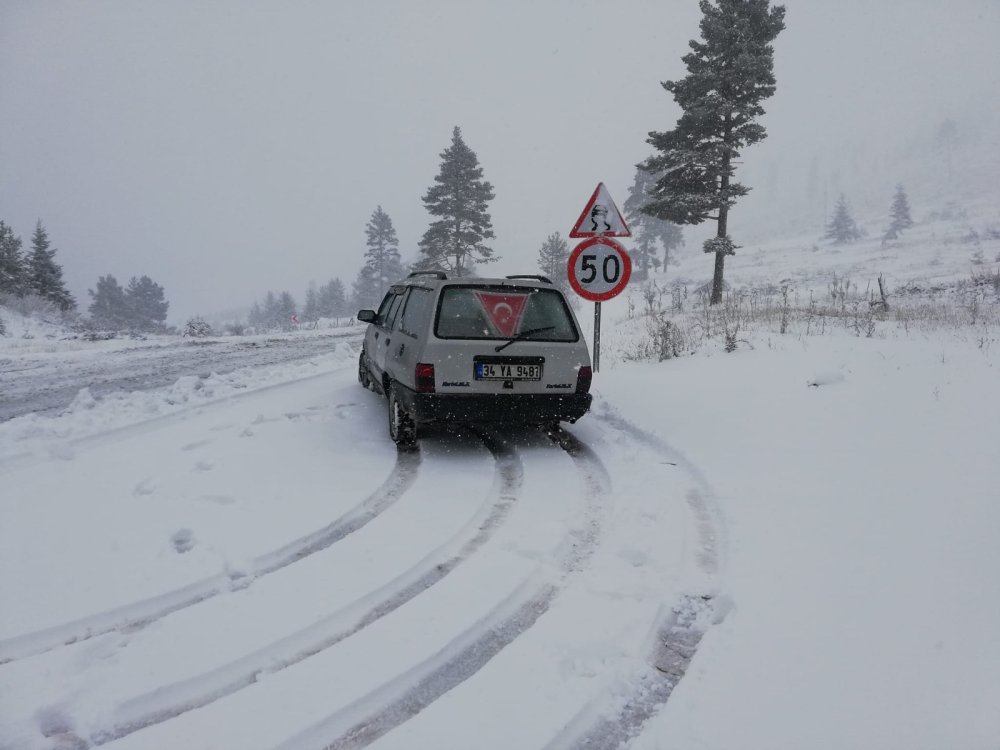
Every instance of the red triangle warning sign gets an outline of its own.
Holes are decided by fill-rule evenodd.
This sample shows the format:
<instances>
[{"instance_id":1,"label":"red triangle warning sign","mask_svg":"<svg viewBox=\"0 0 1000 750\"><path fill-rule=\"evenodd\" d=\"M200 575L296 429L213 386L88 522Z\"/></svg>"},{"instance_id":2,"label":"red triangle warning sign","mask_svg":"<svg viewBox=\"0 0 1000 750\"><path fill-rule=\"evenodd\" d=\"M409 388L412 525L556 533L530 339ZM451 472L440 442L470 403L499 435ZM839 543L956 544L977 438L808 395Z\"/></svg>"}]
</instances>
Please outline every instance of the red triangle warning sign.
<instances>
[{"instance_id":1,"label":"red triangle warning sign","mask_svg":"<svg viewBox=\"0 0 1000 750\"><path fill-rule=\"evenodd\" d=\"M518 329L526 303L528 295L524 294L514 294L475 292L491 323L503 337L512 337Z\"/></svg>"},{"instance_id":2,"label":"red triangle warning sign","mask_svg":"<svg viewBox=\"0 0 1000 750\"><path fill-rule=\"evenodd\" d=\"M569 236L575 238L583 238L599 236L610 237L630 237L632 234L602 181L598 185Z\"/></svg>"}]
</instances>

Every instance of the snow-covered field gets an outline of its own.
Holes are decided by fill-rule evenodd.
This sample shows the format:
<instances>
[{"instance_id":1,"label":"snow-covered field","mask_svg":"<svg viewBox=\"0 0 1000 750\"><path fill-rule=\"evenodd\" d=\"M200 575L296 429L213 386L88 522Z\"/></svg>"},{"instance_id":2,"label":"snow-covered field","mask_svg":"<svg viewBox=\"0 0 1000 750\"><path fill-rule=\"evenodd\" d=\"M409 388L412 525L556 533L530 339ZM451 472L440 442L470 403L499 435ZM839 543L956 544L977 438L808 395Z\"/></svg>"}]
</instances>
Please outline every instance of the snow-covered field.
<instances>
[{"instance_id":1,"label":"snow-covered field","mask_svg":"<svg viewBox=\"0 0 1000 750\"><path fill-rule=\"evenodd\" d=\"M709 316L694 294L675 300L672 280L704 278L706 259L690 256L652 291L680 334L679 356L660 363L648 357L657 327L640 284L605 307L601 372L595 375L593 413L558 433L458 428L428 432L416 453L397 453L388 437L384 401L355 382L361 328L211 341L82 342L7 316L8 337L0 338L0 400L14 417L0 423L0 748L534 748L871 748L1000 748L1000 306L992 266L969 261L961 222L923 222L897 247L866 240L830 253L782 239L732 262L728 278L746 291ZM890 311L873 313L865 290L879 272L889 280ZM1000 243L984 234L977 247L990 260ZM780 286L789 286L793 309L783 314ZM724 332L731 326L735 351L724 352ZM883 251L885 268L864 258Z\"/></svg>"},{"instance_id":2,"label":"snow-covered field","mask_svg":"<svg viewBox=\"0 0 1000 750\"><path fill-rule=\"evenodd\" d=\"M861 336L833 328L822 335L759 335L729 355L716 345L665 363L610 361L596 378L594 412L556 436L518 431L490 434L458 429L428 434L417 454L397 454L386 434L384 402L356 384L356 342L349 339L305 362L245 368L223 377L183 378L170 387L98 399L82 396L61 416L24 416L0 424L0 602L0 747L243 748L355 747L408 748L634 747L995 748L1000 732L1000 545L1000 405L996 344L953 330Z\"/></svg>"}]
</instances>

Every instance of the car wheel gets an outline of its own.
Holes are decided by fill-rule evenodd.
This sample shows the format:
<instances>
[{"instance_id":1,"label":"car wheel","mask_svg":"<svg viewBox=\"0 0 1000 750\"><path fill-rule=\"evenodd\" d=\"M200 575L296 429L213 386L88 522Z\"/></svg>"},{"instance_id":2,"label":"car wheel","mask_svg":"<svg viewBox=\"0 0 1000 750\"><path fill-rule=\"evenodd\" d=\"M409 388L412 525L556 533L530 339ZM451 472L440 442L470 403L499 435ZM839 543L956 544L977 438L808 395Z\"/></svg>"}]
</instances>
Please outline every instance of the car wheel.
<instances>
[{"instance_id":1,"label":"car wheel","mask_svg":"<svg viewBox=\"0 0 1000 750\"><path fill-rule=\"evenodd\" d=\"M364 351L362 351L359 358L358 379L360 384L364 387L370 390L372 389L370 374L364 362Z\"/></svg>"},{"instance_id":2,"label":"car wheel","mask_svg":"<svg viewBox=\"0 0 1000 750\"><path fill-rule=\"evenodd\" d=\"M399 448L413 448L416 444L416 425L412 417L396 397L396 390L398 386L390 384L387 390L388 404L389 428L390 437Z\"/></svg>"}]
</instances>

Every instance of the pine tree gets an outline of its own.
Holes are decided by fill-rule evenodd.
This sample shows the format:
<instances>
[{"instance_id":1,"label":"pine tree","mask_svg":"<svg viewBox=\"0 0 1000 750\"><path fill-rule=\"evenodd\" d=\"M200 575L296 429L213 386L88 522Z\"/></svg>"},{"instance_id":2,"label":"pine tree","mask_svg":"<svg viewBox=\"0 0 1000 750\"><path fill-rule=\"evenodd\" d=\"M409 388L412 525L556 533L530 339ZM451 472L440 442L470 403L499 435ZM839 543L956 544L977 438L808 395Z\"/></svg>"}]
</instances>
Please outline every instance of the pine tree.
<instances>
[{"instance_id":1,"label":"pine tree","mask_svg":"<svg viewBox=\"0 0 1000 750\"><path fill-rule=\"evenodd\" d=\"M115 330L126 329L129 325L130 313L124 290L113 275L109 274L98 278L96 290L87 290L93 300L87 309L93 323L100 327Z\"/></svg>"},{"instance_id":2,"label":"pine tree","mask_svg":"<svg viewBox=\"0 0 1000 750\"><path fill-rule=\"evenodd\" d=\"M495 237L486 204L495 197L491 183L482 180L483 171L476 155L463 141L460 129L456 126L453 131L452 145L440 154L442 160L439 173L434 179L437 184L430 187L422 200L431 215L436 217L419 242L421 256L417 264L420 268L449 270L459 277L471 274L473 265L498 260L493 250L483 242Z\"/></svg>"},{"instance_id":3,"label":"pine tree","mask_svg":"<svg viewBox=\"0 0 1000 750\"><path fill-rule=\"evenodd\" d=\"M907 195L902 184L897 184L894 196L890 209L890 225L885 234L887 239L894 239L898 237L899 233L913 225L913 221L911 217L909 204Z\"/></svg>"},{"instance_id":4,"label":"pine tree","mask_svg":"<svg viewBox=\"0 0 1000 750\"><path fill-rule=\"evenodd\" d=\"M269 290L266 295L263 306L263 328L270 330L281 327L280 314L277 297L273 292Z\"/></svg>"},{"instance_id":5,"label":"pine tree","mask_svg":"<svg viewBox=\"0 0 1000 750\"><path fill-rule=\"evenodd\" d=\"M841 244L861 238L861 233L852 215L844 194L840 194L834 209L833 217L827 227L825 238L833 240L835 244Z\"/></svg>"},{"instance_id":6,"label":"pine tree","mask_svg":"<svg viewBox=\"0 0 1000 750\"><path fill-rule=\"evenodd\" d=\"M379 295L392 283L398 281L404 274L399 252L397 235L390 217L379 205L366 226L367 250L365 256L365 265L372 269L374 279L379 283Z\"/></svg>"},{"instance_id":7,"label":"pine tree","mask_svg":"<svg viewBox=\"0 0 1000 750\"><path fill-rule=\"evenodd\" d=\"M645 279L651 269L656 271L661 265L658 255L661 247L663 252L662 265L665 271L667 266L676 263L672 256L672 250L684 244L682 229L677 224L654 217L642 211L644 205L650 200L650 192L656 181L653 175L643 169L639 166L636 171L633 183L629 190L629 195L624 204L626 218L633 232L635 243L633 250L633 273L638 281Z\"/></svg>"},{"instance_id":8,"label":"pine tree","mask_svg":"<svg viewBox=\"0 0 1000 750\"><path fill-rule=\"evenodd\" d=\"M556 286L565 291L568 287L568 262L570 251L568 244L559 233L555 232L548 236L540 248L538 258L538 266L543 275L547 276Z\"/></svg>"},{"instance_id":9,"label":"pine tree","mask_svg":"<svg viewBox=\"0 0 1000 750\"><path fill-rule=\"evenodd\" d=\"M247 324L256 332L266 328L266 318L260 303L255 300L248 314Z\"/></svg>"},{"instance_id":10,"label":"pine tree","mask_svg":"<svg viewBox=\"0 0 1000 750\"><path fill-rule=\"evenodd\" d=\"M50 241L40 219L39 218L32 240L32 250L27 259L28 283L31 293L50 301L65 312L75 309L76 303L70 292L66 289L62 276L62 268L54 260L57 249L50 249Z\"/></svg>"},{"instance_id":11,"label":"pine tree","mask_svg":"<svg viewBox=\"0 0 1000 750\"><path fill-rule=\"evenodd\" d=\"M710 219L717 222L716 236L704 243L704 252L716 254L710 303L721 303L725 256L735 254L736 247L728 234L728 212L738 198L749 193L749 188L732 180L741 149L765 139L767 131L756 121L764 112L761 102L773 94L776 86L773 70L773 41L784 28L784 6L770 7L769 0L699 0L703 17L700 23L702 41L690 40L691 52L682 58L689 74L682 80L663 82L663 87L670 92L683 111L673 131L651 132L648 141L659 152L642 163L641 168L659 176L642 211L652 216L679 224L698 224Z\"/></svg>"},{"instance_id":12,"label":"pine tree","mask_svg":"<svg viewBox=\"0 0 1000 750\"><path fill-rule=\"evenodd\" d=\"M333 278L321 288L318 297L318 308L320 317L331 318L343 317L351 314L344 284L339 278Z\"/></svg>"},{"instance_id":13,"label":"pine tree","mask_svg":"<svg viewBox=\"0 0 1000 750\"><path fill-rule=\"evenodd\" d=\"M365 309L375 309L378 305L384 292L375 276L375 272L369 265L364 265L359 271L357 277L352 286L351 306L356 310Z\"/></svg>"},{"instance_id":14,"label":"pine tree","mask_svg":"<svg viewBox=\"0 0 1000 750\"><path fill-rule=\"evenodd\" d=\"M318 301L319 297L315 282L310 282L309 286L307 290L306 297L302 312L302 320L306 322L314 323L320 318Z\"/></svg>"},{"instance_id":15,"label":"pine tree","mask_svg":"<svg viewBox=\"0 0 1000 750\"><path fill-rule=\"evenodd\" d=\"M150 277L144 275L140 278L132 277L125 291L125 299L129 314L130 325L137 330L150 331L162 330L165 325L169 304L165 299L163 287L152 281Z\"/></svg>"},{"instance_id":16,"label":"pine tree","mask_svg":"<svg viewBox=\"0 0 1000 750\"><path fill-rule=\"evenodd\" d=\"M284 330L289 330L293 327L293 322L292 318L297 314L297 306L292 295L287 291L282 291L277 300L276 312L278 320L278 327Z\"/></svg>"},{"instance_id":17,"label":"pine tree","mask_svg":"<svg viewBox=\"0 0 1000 750\"><path fill-rule=\"evenodd\" d=\"M24 296L29 290L27 265L21 251L22 243L21 238L14 235L12 228L0 220L0 295Z\"/></svg>"}]
</instances>

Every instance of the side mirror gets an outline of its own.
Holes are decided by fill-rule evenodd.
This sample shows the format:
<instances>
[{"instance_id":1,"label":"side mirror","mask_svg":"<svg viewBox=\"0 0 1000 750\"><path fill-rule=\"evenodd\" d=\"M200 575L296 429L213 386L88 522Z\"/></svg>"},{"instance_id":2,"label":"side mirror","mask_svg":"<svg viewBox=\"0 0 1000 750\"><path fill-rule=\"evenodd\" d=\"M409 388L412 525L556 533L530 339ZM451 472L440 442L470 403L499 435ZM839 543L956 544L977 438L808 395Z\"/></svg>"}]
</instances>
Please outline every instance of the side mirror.
<instances>
[{"instance_id":1,"label":"side mirror","mask_svg":"<svg viewBox=\"0 0 1000 750\"><path fill-rule=\"evenodd\" d=\"M361 322L368 323L373 323L376 319L376 311L368 309L364 309L359 311L357 315L357 320Z\"/></svg>"}]
</instances>

